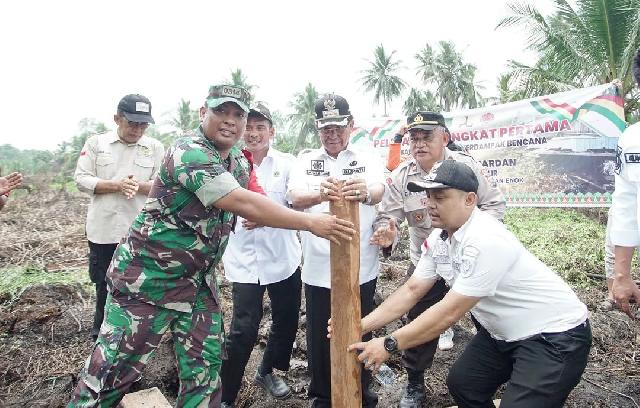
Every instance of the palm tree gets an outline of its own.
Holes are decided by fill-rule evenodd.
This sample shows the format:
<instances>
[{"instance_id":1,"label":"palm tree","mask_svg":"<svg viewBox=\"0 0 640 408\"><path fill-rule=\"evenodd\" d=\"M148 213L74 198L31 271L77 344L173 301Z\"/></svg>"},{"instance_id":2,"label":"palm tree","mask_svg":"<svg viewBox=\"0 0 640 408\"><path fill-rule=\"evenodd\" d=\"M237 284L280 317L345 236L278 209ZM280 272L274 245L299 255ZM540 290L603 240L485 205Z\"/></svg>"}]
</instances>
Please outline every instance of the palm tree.
<instances>
[{"instance_id":1,"label":"palm tree","mask_svg":"<svg viewBox=\"0 0 640 408\"><path fill-rule=\"evenodd\" d=\"M435 97L431 91L421 91L412 87L403 105L403 113L408 116L418 111L440 111L441 107L438 104Z\"/></svg>"},{"instance_id":2,"label":"palm tree","mask_svg":"<svg viewBox=\"0 0 640 408\"><path fill-rule=\"evenodd\" d=\"M309 83L302 92L296 93L293 100L290 104L294 111L289 117L293 129L297 130L298 135L293 150L296 153L305 147L315 147L319 146L318 139L314 138L309 143L309 135L317 136L317 131L315 123L315 103L319 95L313 84Z\"/></svg>"},{"instance_id":3,"label":"palm tree","mask_svg":"<svg viewBox=\"0 0 640 408\"><path fill-rule=\"evenodd\" d=\"M475 75L476 69L475 65L463 62L462 54L457 51L453 42L440 41L438 50L434 52L433 48L428 44L414 56L420 62L417 71L423 82L434 89L436 98L444 110L459 107L475 108L483 105L484 101L478 91L481 87L475 83Z\"/></svg>"},{"instance_id":4,"label":"palm tree","mask_svg":"<svg viewBox=\"0 0 640 408\"><path fill-rule=\"evenodd\" d=\"M399 70L401 61L392 61L395 50L388 55L381 44L375 49L373 61L368 60L370 68L361 72L365 75L361 79L363 85L367 91L374 91L374 101L377 105L382 98L384 108L384 116L387 116L387 102L400 95L406 84L402 79L394 74Z\"/></svg>"},{"instance_id":5,"label":"palm tree","mask_svg":"<svg viewBox=\"0 0 640 408\"><path fill-rule=\"evenodd\" d=\"M518 26L523 28L530 34L528 47L538 53L539 61L531 67L512 60L509 73L513 76L509 85L530 97L546 94L551 90L561 90L606 83L619 79L621 83L627 111L638 108L638 92L634 90L631 72L631 65L634 53L640 46L640 0L575 0L575 8L566 0L555 0L555 12L549 16L543 16L533 5L524 3L514 3L509 5L513 14L500 20L498 27Z\"/></svg>"},{"instance_id":6,"label":"palm tree","mask_svg":"<svg viewBox=\"0 0 640 408\"><path fill-rule=\"evenodd\" d=\"M257 86L249 84L248 80L240 68L238 68L231 72L231 77L230 84L243 87L248 91L250 95L253 101L253 95L252 90L258 87Z\"/></svg>"},{"instance_id":7,"label":"palm tree","mask_svg":"<svg viewBox=\"0 0 640 408\"><path fill-rule=\"evenodd\" d=\"M181 100L176 113L177 115L169 120L169 124L173 125L178 130L181 135L193 129L198 126L199 122L199 113L196 109L191 109L190 105L190 101L182 99Z\"/></svg>"}]
</instances>

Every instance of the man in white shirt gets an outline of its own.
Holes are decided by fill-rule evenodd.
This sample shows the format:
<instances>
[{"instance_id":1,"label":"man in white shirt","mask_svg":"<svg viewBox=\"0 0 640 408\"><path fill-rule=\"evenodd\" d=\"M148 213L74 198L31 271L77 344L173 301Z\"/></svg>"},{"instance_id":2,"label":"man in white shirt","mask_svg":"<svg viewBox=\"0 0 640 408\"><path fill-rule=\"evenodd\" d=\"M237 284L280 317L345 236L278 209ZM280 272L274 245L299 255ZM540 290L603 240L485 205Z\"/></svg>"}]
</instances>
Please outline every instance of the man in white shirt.
<instances>
[{"instance_id":1,"label":"man in white shirt","mask_svg":"<svg viewBox=\"0 0 640 408\"><path fill-rule=\"evenodd\" d=\"M379 266L377 257L378 247L370 244L376 212L375 205L381 201L385 188L382 161L373 152L357 150L348 143L354 123L347 100L339 95L327 94L315 104L316 122L322 147L299 155L292 169L288 189L288 195L293 207L311 213L329 213L329 201L339 199L343 195L346 200L359 201L360 241L360 286L361 308L363 316L373 310L375 290ZM326 323L330 315L331 278L329 245L302 231L302 248L304 256L302 280L305 284L307 351L308 367L310 374L309 398L313 400L312 407L331 407L330 373L330 346L326 334ZM363 406L372 407L377 404L377 396L369 388L371 374L363 370ZM346 180L341 192L337 186L337 180Z\"/></svg>"},{"instance_id":2,"label":"man in white shirt","mask_svg":"<svg viewBox=\"0 0 640 408\"><path fill-rule=\"evenodd\" d=\"M272 369L287 371L297 330L301 300L301 284L300 273L301 249L295 231L260 226L239 217L234 233L230 237L223 260L226 279L233 283L233 314L226 345L228 357L223 363L221 373L223 387L222 406L232 407L240 389L245 368L257 339L259 326L263 313L263 298L266 289L271 303L272 323L262 361L253 379L277 399L287 399L291 394L290 388ZM249 112L244 137L246 149L250 153L259 182L269 198L280 205L287 206L286 194L291 165L295 159L292 155L280 152L269 145L275 133L270 112L263 103L256 103Z\"/></svg>"},{"instance_id":3,"label":"man in white shirt","mask_svg":"<svg viewBox=\"0 0 640 408\"><path fill-rule=\"evenodd\" d=\"M149 125L154 122L151 112L151 102L145 97L137 93L123 96L118 105L114 120L117 126L117 130L92 136L87 139L78 159L74 177L79 190L91 195L86 222L86 232L89 248L89 271L90 277L96 288L96 306L91 336L95 340L98 335L103 319L107 288L105 278L106 272L118 243L126 234L131 224L143 207L153 181L159 170L164 154L164 147L159 141L143 135Z\"/></svg>"},{"instance_id":4,"label":"man in white shirt","mask_svg":"<svg viewBox=\"0 0 640 408\"><path fill-rule=\"evenodd\" d=\"M561 407L569 393L578 383L587 363L591 341L587 308L563 280L522 246L515 236L499 221L476 208L477 202L478 178L467 165L457 161L445 160L431 171L423 182L409 182L409 191L427 190L429 198L428 209L433 224L436 228L424 243L421 258L412 277L379 307L362 320L363 333L369 332L385 325L408 311L439 279L443 279L451 289L445 297L407 325L386 337L351 345L350 350L362 350L358 358L367 362L367 367L375 371L393 353L433 340L470 310L479 330L451 369L446 381L450 392L459 407L490 407L495 393L502 384L508 383L501 400L504 407Z\"/></svg>"},{"instance_id":5,"label":"man in white shirt","mask_svg":"<svg viewBox=\"0 0 640 408\"><path fill-rule=\"evenodd\" d=\"M619 139L617 150L615 185L612 207L610 213L612 218L611 233L611 240L615 247L614 251L615 263L612 290L617 305L630 316L634 316L629 306L629 301L635 299L635 303L640 303L640 291L631 274L631 264L635 248L640 245L640 210L638 203L640 196L640 123L636 123L625 130ZM633 71L636 82L640 87L640 48L635 55L633 66Z\"/></svg>"}]
</instances>

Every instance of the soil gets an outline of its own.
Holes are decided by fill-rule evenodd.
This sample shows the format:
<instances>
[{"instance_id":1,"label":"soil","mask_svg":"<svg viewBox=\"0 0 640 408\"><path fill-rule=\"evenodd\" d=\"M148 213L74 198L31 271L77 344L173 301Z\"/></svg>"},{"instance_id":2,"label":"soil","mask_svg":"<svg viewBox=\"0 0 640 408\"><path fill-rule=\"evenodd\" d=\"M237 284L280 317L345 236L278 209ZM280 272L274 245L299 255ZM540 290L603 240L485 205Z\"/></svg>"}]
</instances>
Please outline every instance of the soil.
<instances>
[{"instance_id":1,"label":"soil","mask_svg":"<svg viewBox=\"0 0 640 408\"><path fill-rule=\"evenodd\" d=\"M64 407L77 380L77 376L92 348L89 331L91 325L95 298L91 291L78 285L41 285L28 288L17 297L0 299L0 407ZM12 265L37 265L53 273L63 266L82 265L82 255L86 253L86 242L82 232L87 200L83 195L36 192L19 201L13 200L0 215L0 228L4 243L0 251L0 268ZM617 311L603 312L597 309L606 293L606 288L595 286L589 289L576 289L579 296L589 307L593 333L593 345L588 366L579 385L574 390L566 403L566 407L637 407L640 402L640 337L639 324ZM308 381L303 316L302 314L290 371L284 374L293 391L292 397L285 401L275 401L250 382L265 345L270 319L269 301L265 298L265 313L258 342L246 369L245 382L237 401L237 407L305 407L309 405L307 397ZM447 351L437 351L433 366L427 374L428 407L446 407L454 404L444 385L448 369L473 335L473 325L465 318L455 326L454 349ZM134 385L133 391L157 386L171 402L175 402L178 384L171 339L167 336L140 381ZM405 255L408 251L400 249L393 258L384 259L378 285L378 300L385 298L402 282L408 261ZM376 385L381 407L397 407L406 379L399 358L394 357L388 363L395 377L394 385L387 386ZM228 328L230 315L230 287L222 281L221 288L225 305L225 321ZM29 216L27 210L38 216L36 220ZM396 323L386 329L393 330L401 323ZM384 329L375 334L384 335Z\"/></svg>"}]
</instances>

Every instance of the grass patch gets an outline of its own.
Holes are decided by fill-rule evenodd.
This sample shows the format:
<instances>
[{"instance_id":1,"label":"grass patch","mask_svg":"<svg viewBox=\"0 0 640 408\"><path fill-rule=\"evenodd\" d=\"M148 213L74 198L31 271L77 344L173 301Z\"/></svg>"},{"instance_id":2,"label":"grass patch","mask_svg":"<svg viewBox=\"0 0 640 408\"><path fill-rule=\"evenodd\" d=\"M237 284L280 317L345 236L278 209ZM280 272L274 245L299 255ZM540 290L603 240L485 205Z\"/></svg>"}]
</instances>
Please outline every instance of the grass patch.
<instances>
[{"instance_id":1,"label":"grass patch","mask_svg":"<svg viewBox=\"0 0 640 408\"><path fill-rule=\"evenodd\" d=\"M0 269L0 298L11 300L18 296L28 287L36 285L66 284L73 285L79 284L88 288L92 288L88 273L85 268L76 268L55 272L47 272L37 268L23 266Z\"/></svg>"},{"instance_id":2,"label":"grass patch","mask_svg":"<svg viewBox=\"0 0 640 408\"><path fill-rule=\"evenodd\" d=\"M592 217L588 217L585 213L575 209L545 208L536 209L530 208L508 208L505 217L505 222L509 228L521 241L527 249L558 273L566 280L579 286L586 287L596 284L602 285L605 283L597 283L588 277L585 273L604 274L604 248L605 226Z\"/></svg>"}]
</instances>

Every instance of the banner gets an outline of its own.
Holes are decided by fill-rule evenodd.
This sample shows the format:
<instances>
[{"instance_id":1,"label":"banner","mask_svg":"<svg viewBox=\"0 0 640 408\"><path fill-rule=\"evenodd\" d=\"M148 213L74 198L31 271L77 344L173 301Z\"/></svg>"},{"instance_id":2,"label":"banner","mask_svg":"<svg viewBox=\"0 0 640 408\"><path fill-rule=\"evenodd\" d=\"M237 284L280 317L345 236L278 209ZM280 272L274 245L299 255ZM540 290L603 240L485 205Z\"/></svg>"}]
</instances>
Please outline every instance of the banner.
<instances>
[{"instance_id":1,"label":"banner","mask_svg":"<svg viewBox=\"0 0 640 408\"><path fill-rule=\"evenodd\" d=\"M503 192L509 206L564 207L601 207L610 205L614 184L615 153L618 138L626 127L624 119L623 101L617 88L613 83L505 104L444 114L453 141L462 146L484 167L485 173L495 181ZM388 147L405 120L374 119L358 123L351 136L351 143L366 145L378 150L386 162ZM403 140L402 151L405 158L409 155L408 134Z\"/></svg>"}]
</instances>

